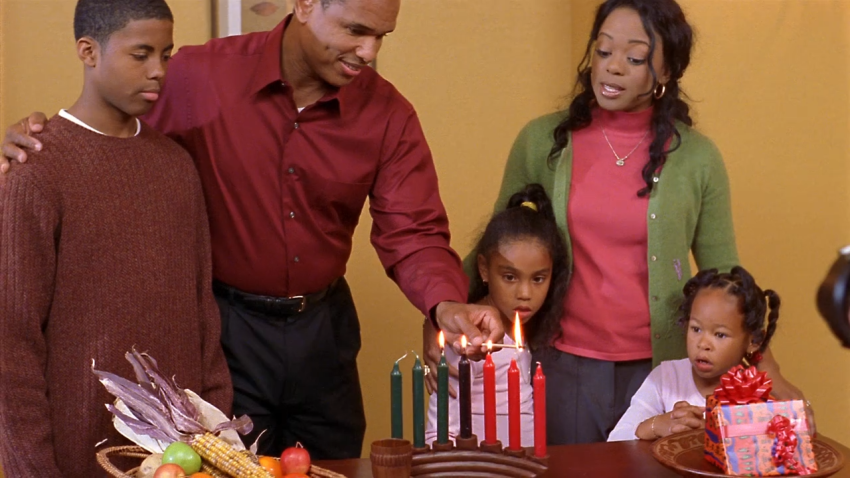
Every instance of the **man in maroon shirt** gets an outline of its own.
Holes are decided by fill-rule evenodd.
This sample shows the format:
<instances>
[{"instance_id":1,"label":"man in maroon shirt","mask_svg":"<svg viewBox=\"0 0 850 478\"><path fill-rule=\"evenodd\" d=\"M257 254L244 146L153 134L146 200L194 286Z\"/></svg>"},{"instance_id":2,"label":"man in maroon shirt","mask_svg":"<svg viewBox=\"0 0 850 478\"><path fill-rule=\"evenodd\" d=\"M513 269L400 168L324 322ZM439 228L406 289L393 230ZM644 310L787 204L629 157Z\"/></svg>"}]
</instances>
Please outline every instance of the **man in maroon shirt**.
<instances>
[{"instance_id":1,"label":"man in maroon shirt","mask_svg":"<svg viewBox=\"0 0 850 478\"><path fill-rule=\"evenodd\" d=\"M465 304L467 283L456 254L450 247L447 217L439 196L433 161L414 108L367 64L375 59L384 36L395 29L400 0L297 0L293 14L271 31L213 40L202 46L184 47L173 59L158 102L145 120L189 150L201 175L210 218L216 296L222 315L222 343L233 376L235 414L247 413L256 422L255 431L267 430L260 441L260 453L275 454L299 440L315 458L359 457L366 425L355 358L360 348L359 323L344 273L351 250L353 232L367 196L373 220L371 240L387 273L418 309L442 327L452 343L462 331L472 338L471 352L488 339L499 341L503 334L497 315L489 308ZM37 114L8 129L3 148L5 156L22 161L25 153L13 146L36 147L38 141L24 134L39 130L45 119ZM9 167L0 159L0 171Z\"/></svg>"}]
</instances>

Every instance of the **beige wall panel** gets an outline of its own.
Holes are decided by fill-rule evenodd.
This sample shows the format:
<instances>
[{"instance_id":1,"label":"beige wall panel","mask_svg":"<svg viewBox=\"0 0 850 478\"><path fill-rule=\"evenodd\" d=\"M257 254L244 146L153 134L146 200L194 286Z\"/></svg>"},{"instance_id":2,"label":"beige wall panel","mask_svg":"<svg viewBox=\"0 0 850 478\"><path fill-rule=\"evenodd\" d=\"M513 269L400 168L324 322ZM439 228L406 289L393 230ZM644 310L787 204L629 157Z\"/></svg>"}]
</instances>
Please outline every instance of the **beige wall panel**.
<instances>
[{"instance_id":1,"label":"beige wall panel","mask_svg":"<svg viewBox=\"0 0 850 478\"><path fill-rule=\"evenodd\" d=\"M33 111L42 111L51 116L60 109L71 106L81 93L83 70L74 50L73 15L76 2L72 0L0 0L3 5L3 14L0 26L0 41L2 45L2 58L0 72L0 81L3 85L0 116L0 126L4 129L9 124L24 117ZM210 2L206 0L170 0L169 4L175 16L175 46L203 43L210 38L211 25Z\"/></svg>"},{"instance_id":2,"label":"beige wall panel","mask_svg":"<svg viewBox=\"0 0 850 478\"><path fill-rule=\"evenodd\" d=\"M742 262L764 287L774 288L783 298L778 331L772 346L786 377L802 388L817 410L820 431L845 443L850 443L850 411L847 397L850 392L850 351L841 349L816 311L814 301L815 290L835 256L838 247L850 242L850 135L850 2L840 0L786 1L772 0L744 2L712 0L690 0L682 3L699 34L695 59L685 78L685 88L692 97L699 128L715 141L725 157L730 176L737 238Z\"/></svg>"}]
</instances>

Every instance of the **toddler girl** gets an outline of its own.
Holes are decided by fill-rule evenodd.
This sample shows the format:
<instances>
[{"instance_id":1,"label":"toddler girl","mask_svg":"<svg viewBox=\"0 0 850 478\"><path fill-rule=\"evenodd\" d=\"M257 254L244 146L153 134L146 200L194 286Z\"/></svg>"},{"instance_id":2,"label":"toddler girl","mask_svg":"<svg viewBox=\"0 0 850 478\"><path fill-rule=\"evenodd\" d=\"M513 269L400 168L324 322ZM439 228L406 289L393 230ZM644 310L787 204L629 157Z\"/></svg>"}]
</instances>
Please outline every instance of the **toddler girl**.
<instances>
[{"instance_id":1,"label":"toddler girl","mask_svg":"<svg viewBox=\"0 0 850 478\"><path fill-rule=\"evenodd\" d=\"M780 301L779 296L772 290L762 291L744 268L737 266L728 273L720 273L715 269L702 271L687 282L684 288L685 300L680 308L682 315L678 322L687 327L687 359L663 362L651 372L631 401L631 405L609 436L608 441L638 439L651 440L672 434L704 426L705 397L713 393L723 374L746 358L751 365L760 360L760 354L767 346L775 330L778 318Z\"/></svg>"}]
</instances>

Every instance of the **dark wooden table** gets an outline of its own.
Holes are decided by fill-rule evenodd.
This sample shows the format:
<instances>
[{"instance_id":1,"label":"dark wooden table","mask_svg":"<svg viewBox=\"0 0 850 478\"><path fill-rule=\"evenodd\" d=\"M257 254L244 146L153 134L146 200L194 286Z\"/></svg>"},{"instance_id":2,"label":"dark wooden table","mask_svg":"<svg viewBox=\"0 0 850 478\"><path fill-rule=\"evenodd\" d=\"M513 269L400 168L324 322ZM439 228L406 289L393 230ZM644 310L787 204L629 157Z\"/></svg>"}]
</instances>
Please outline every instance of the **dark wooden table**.
<instances>
[{"instance_id":1,"label":"dark wooden table","mask_svg":"<svg viewBox=\"0 0 850 478\"><path fill-rule=\"evenodd\" d=\"M650 450L651 442L643 441L623 442L557 446L549 447L550 459L547 477L594 478L675 478L679 475L659 464L652 455ZM350 459L352 460L316 461L317 465L345 475L350 478L372 478L370 459ZM817 438L840 450L847 461L844 467L833 477L850 478L850 449L822 435Z\"/></svg>"}]
</instances>

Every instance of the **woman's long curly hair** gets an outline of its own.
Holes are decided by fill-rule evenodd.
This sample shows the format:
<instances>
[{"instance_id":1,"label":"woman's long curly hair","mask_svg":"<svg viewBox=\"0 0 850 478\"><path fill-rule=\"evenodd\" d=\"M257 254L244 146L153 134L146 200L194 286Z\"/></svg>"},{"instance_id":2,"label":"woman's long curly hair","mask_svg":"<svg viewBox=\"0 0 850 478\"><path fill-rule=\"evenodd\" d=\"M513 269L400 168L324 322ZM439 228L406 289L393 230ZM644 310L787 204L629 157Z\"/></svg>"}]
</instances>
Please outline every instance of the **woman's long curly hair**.
<instances>
[{"instance_id":1,"label":"woman's long curly hair","mask_svg":"<svg viewBox=\"0 0 850 478\"><path fill-rule=\"evenodd\" d=\"M753 343L758 344L760 353L765 350L774 334L779 316L780 299L777 293L772 290L762 290L755 282L754 278L742 267L736 266L728 273L719 273L717 269L711 269L702 271L688 281L683 289L685 297L684 301L680 307L681 315L677 322L681 325L686 325L689 320L694 300L700 290L708 288L720 289L737 298L739 303L739 310L744 317L743 328L751 334Z\"/></svg>"},{"instance_id":2,"label":"woman's long curly hair","mask_svg":"<svg viewBox=\"0 0 850 478\"><path fill-rule=\"evenodd\" d=\"M528 339L529 349L534 350L548 346L560 333L560 320L563 313L563 300L567 285L568 261L565 239L556 222L552 205L543 187L538 184L530 184L509 199L506 209L495 214L488 223L474 251L474 257L481 255L488 259L503 244L521 240L535 240L543 244L549 253L552 261L552 271L549 289L543 304L534 316L524 327L524 334ZM468 300L473 303L488 295L489 291L476 265L472 279L472 290ZM533 203L537 210L522 205L527 202Z\"/></svg>"},{"instance_id":3,"label":"woman's long curly hair","mask_svg":"<svg viewBox=\"0 0 850 478\"><path fill-rule=\"evenodd\" d=\"M554 169L554 163L568 143L570 132L587 127L592 121L592 109L597 104L591 82L591 58L594 52L594 44L599 35L602 24L613 11L619 8L628 8L638 12L650 41L649 59L653 58L659 36L663 46L663 61L670 75L670 81L664 85L666 90L659 100L653 97L654 109L651 121L651 129L655 136L649 148L650 160L643 166L642 173L646 186L637 192L639 197L647 196L653 188L653 176L663 164L668 154L680 147L681 137L674 124L677 120L689 126L693 124L687 103L680 97L684 96L679 83L690 61L694 34L679 5L673 0L607 0L598 7L590 36L583 59L578 68L578 75L567 117L554 129L554 144L548 159L549 168ZM645 94L652 95L659 85L656 72L650 60L645 63L653 78L653 88ZM664 146L675 136L668 150Z\"/></svg>"}]
</instances>

